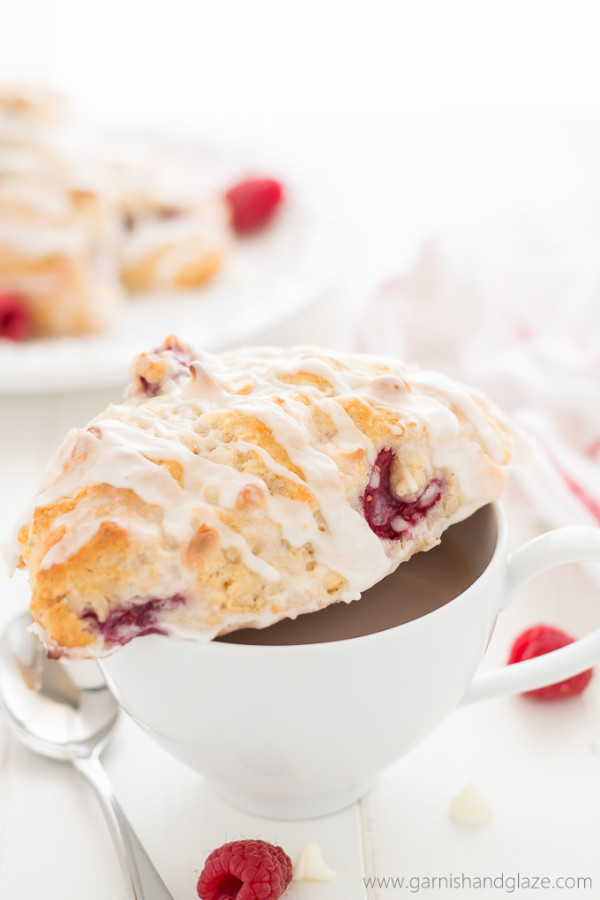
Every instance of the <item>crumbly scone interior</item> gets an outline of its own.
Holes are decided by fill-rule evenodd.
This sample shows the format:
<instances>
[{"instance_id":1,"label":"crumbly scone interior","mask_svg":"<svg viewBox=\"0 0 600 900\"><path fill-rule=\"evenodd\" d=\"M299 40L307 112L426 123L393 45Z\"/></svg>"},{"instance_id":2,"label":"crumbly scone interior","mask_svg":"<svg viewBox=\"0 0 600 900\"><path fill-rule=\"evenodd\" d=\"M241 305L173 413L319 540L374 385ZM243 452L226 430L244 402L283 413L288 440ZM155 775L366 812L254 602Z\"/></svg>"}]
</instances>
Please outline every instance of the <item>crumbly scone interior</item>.
<instances>
[{"instance_id":1,"label":"crumbly scone interior","mask_svg":"<svg viewBox=\"0 0 600 900\"><path fill-rule=\"evenodd\" d=\"M350 602L416 552L435 546L445 528L501 494L515 435L509 423L483 397L441 376L376 358L304 348L281 350L258 348L221 354L196 353L172 337L163 346L134 360L128 399L67 436L36 498L32 517L20 531L21 563L30 569L33 614L52 650L73 655L103 655L136 636L155 632L205 639L245 626L261 627L338 601Z\"/></svg>"}]
</instances>

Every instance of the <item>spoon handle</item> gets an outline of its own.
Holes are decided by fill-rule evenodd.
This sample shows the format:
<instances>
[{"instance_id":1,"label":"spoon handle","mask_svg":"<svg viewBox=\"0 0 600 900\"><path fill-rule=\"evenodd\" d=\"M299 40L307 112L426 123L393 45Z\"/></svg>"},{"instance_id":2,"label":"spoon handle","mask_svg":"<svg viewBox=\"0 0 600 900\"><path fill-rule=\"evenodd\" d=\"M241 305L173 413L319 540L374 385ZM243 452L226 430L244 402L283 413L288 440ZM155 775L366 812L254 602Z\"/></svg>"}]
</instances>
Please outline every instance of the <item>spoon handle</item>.
<instances>
[{"instance_id":1,"label":"spoon handle","mask_svg":"<svg viewBox=\"0 0 600 900\"><path fill-rule=\"evenodd\" d=\"M119 858L128 891L129 900L174 900L151 861L118 803L109 780L97 756L93 755L85 758L73 758L73 764L94 788L106 817Z\"/></svg>"}]
</instances>

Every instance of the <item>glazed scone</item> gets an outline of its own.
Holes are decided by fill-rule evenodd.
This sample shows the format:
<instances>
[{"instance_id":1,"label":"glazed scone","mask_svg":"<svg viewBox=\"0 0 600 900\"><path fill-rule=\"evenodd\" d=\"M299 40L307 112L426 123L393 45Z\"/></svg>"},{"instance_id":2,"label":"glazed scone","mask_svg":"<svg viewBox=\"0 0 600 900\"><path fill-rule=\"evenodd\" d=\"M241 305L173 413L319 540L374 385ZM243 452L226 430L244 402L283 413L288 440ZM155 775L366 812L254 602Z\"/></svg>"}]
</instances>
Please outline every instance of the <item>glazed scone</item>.
<instances>
[{"instance_id":1,"label":"glazed scone","mask_svg":"<svg viewBox=\"0 0 600 900\"><path fill-rule=\"evenodd\" d=\"M24 176L11 175L0 179L0 291L14 298L14 303L22 306L31 322L30 337L76 335L102 331L112 323L121 292L111 252L114 237L106 198L94 189L58 183L48 171ZM0 175L6 175L0 153Z\"/></svg>"},{"instance_id":2,"label":"glazed scone","mask_svg":"<svg viewBox=\"0 0 600 900\"><path fill-rule=\"evenodd\" d=\"M31 612L51 652L73 656L102 656L137 636L154 633L206 640L242 627L261 627L338 602L351 602L416 552L436 546L444 529L501 495L518 435L508 421L483 396L443 376L391 360L301 347L292 349L255 348L215 354L195 351L171 336L160 348L135 358L127 400L96 417L86 428L70 432L48 470L27 523L19 531L21 566L29 567L32 593Z\"/></svg>"},{"instance_id":3,"label":"glazed scone","mask_svg":"<svg viewBox=\"0 0 600 900\"><path fill-rule=\"evenodd\" d=\"M230 238L229 215L224 198L213 184L202 182L191 163L184 165L142 143L130 147L127 141L105 140L88 132L69 114L66 102L53 92L28 85L0 85L0 317L8 319L5 328L0 320L0 338L22 339L76 335L106 331L115 323L120 305L126 294L201 288L221 268Z\"/></svg>"},{"instance_id":4,"label":"glazed scone","mask_svg":"<svg viewBox=\"0 0 600 900\"><path fill-rule=\"evenodd\" d=\"M216 195L189 207L155 204L136 217L126 217L127 229L123 238L120 256L121 279L126 289L133 294L170 289L195 289L203 286L219 271L225 258L228 239L227 226L227 212L222 198Z\"/></svg>"},{"instance_id":5,"label":"glazed scone","mask_svg":"<svg viewBox=\"0 0 600 900\"><path fill-rule=\"evenodd\" d=\"M123 299L151 299L141 313L153 314L159 300L168 303L183 292L191 293L190 302L230 261L233 280L243 280L245 263L240 238L265 228L284 194L274 179L253 179L264 185L271 182L271 195L248 195L248 178L239 181L227 154L182 141L165 142L157 137L127 137L91 132L74 116L63 98L49 90L30 85L0 85L0 341L100 333L117 324ZM236 256L243 261L237 271ZM280 192L273 198L272 185Z\"/></svg>"},{"instance_id":6,"label":"glazed scone","mask_svg":"<svg viewBox=\"0 0 600 900\"><path fill-rule=\"evenodd\" d=\"M230 240L228 210L224 199L214 186L203 182L197 161L195 166L186 159L170 160L168 153L137 145L116 147L111 160L111 168L119 193L119 205L124 228L119 255L120 275L125 288L133 294L172 289L196 289L207 283L222 267Z\"/></svg>"},{"instance_id":7,"label":"glazed scone","mask_svg":"<svg viewBox=\"0 0 600 900\"><path fill-rule=\"evenodd\" d=\"M68 135L55 106L60 108L59 99L45 93L0 87L0 292L12 305L13 312L27 319L26 337L73 335L99 331L111 324L121 291L114 260L118 229L114 203L114 192L100 165L60 141Z\"/></svg>"}]
</instances>

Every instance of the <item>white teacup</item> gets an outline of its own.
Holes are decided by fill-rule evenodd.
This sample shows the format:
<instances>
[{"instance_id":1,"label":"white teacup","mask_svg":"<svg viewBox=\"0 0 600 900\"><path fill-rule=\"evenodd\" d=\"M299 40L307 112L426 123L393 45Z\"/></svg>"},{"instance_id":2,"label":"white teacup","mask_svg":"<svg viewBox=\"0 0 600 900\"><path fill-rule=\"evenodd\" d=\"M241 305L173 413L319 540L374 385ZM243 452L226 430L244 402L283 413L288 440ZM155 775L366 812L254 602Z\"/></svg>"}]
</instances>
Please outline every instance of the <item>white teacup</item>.
<instances>
[{"instance_id":1,"label":"white teacup","mask_svg":"<svg viewBox=\"0 0 600 900\"><path fill-rule=\"evenodd\" d=\"M579 527L560 529L538 537L507 558L506 522L500 507L495 503L447 531L439 549L418 555L349 607L322 611L261 631L238 633L230 641L187 642L154 635L137 639L101 663L120 705L167 751L210 779L218 791L237 806L260 815L283 818L312 817L337 810L364 795L378 774L426 737L449 712L461 703L537 688L567 678L600 661L600 630L548 655L476 675L498 615L522 585L545 570L574 560L600 561L600 529ZM437 596L439 584L459 584L458 595ZM349 627L335 616L355 616ZM251 640L273 640L274 644L238 643ZM343 637L353 627L360 636ZM276 644L281 641L313 641L308 643ZM369 625L373 608L379 621ZM431 582L429 573L442 566Z\"/></svg>"}]
</instances>

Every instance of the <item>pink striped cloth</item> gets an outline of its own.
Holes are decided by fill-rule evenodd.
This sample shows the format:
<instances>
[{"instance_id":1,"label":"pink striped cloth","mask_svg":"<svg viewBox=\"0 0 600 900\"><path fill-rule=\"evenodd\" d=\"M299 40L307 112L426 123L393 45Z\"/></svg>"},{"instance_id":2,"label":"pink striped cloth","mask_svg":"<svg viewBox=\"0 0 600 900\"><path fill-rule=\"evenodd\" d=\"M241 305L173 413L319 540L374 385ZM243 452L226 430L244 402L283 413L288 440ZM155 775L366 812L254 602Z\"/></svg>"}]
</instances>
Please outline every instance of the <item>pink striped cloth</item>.
<instances>
[{"instance_id":1,"label":"pink striped cloth","mask_svg":"<svg viewBox=\"0 0 600 900\"><path fill-rule=\"evenodd\" d=\"M446 373L484 390L534 439L533 459L515 473L536 517L553 527L569 524L600 525L600 220L581 214L554 224L519 221L473 239L441 238L426 243L408 273L390 280L372 298L360 323L357 349L397 356Z\"/></svg>"}]
</instances>

